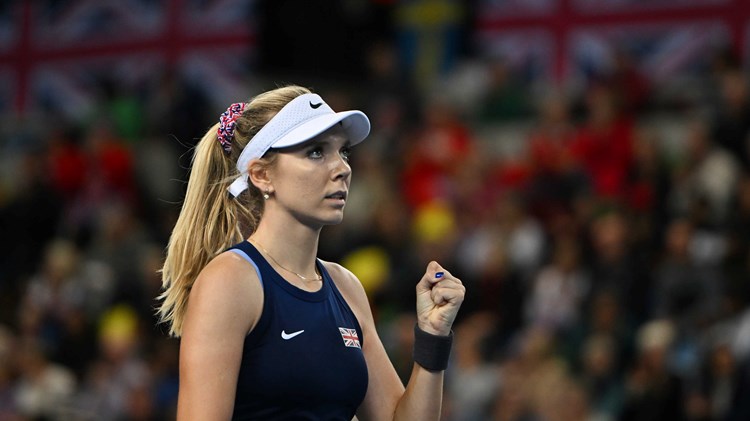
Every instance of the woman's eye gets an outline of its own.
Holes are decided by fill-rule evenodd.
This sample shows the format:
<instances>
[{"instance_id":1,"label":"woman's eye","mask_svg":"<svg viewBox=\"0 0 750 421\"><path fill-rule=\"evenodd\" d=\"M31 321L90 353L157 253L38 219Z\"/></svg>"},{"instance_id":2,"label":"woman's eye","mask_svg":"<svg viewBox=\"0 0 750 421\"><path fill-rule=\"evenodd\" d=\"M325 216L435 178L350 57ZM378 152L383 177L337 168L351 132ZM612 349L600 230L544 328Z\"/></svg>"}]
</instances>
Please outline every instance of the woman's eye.
<instances>
[{"instance_id":1,"label":"woman's eye","mask_svg":"<svg viewBox=\"0 0 750 421\"><path fill-rule=\"evenodd\" d=\"M343 148L340 153L343 158L348 161L350 159L351 155L351 149L349 148Z\"/></svg>"},{"instance_id":2,"label":"woman's eye","mask_svg":"<svg viewBox=\"0 0 750 421\"><path fill-rule=\"evenodd\" d=\"M322 149L320 148L315 148L308 151L308 154L307 154L309 158L317 159L322 158L323 154Z\"/></svg>"}]
</instances>

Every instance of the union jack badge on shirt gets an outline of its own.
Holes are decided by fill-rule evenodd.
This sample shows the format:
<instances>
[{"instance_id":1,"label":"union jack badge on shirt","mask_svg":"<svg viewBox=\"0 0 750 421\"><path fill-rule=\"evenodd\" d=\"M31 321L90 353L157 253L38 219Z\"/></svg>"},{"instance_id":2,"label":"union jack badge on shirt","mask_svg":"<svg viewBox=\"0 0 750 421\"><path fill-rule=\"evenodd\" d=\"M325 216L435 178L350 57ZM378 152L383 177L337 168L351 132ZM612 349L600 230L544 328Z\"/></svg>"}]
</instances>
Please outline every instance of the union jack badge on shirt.
<instances>
[{"instance_id":1,"label":"union jack badge on shirt","mask_svg":"<svg viewBox=\"0 0 750 421\"><path fill-rule=\"evenodd\" d=\"M358 335L355 329L351 329L339 327L340 332L344 343L346 347L352 347L361 348L360 342L358 338Z\"/></svg>"}]
</instances>

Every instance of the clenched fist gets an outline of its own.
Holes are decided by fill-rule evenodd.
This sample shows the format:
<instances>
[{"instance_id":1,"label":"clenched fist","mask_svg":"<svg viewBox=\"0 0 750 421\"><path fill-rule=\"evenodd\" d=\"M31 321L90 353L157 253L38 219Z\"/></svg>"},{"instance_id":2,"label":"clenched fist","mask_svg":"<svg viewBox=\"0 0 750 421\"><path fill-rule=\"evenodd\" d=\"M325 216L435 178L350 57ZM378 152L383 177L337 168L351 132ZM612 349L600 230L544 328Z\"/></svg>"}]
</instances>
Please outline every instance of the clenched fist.
<instances>
[{"instance_id":1,"label":"clenched fist","mask_svg":"<svg viewBox=\"0 0 750 421\"><path fill-rule=\"evenodd\" d=\"M417 321L419 328L428 333L444 336L449 334L465 294L465 288L460 280L453 276L436 262L432 261L428 264L425 274L416 286L417 308Z\"/></svg>"}]
</instances>

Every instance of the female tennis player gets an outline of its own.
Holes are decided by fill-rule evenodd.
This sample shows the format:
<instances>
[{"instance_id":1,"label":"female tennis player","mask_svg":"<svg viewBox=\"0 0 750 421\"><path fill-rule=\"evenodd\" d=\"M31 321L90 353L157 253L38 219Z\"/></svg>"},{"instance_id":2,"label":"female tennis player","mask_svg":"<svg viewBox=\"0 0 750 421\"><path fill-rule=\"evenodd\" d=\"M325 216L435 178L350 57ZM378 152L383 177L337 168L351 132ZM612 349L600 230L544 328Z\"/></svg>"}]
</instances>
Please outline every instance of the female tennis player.
<instances>
[{"instance_id":1,"label":"female tennis player","mask_svg":"<svg viewBox=\"0 0 750 421\"><path fill-rule=\"evenodd\" d=\"M348 160L351 147L364 140L371 130L368 118L360 111L334 112L321 97L300 86L287 86L263 93L246 103L232 104L197 145L183 206L170 239L163 271L160 317L168 324L172 335L181 337L178 420L350 420L356 415L359 420L437 420L440 416L444 371L448 362L452 338L451 328L466 291L460 280L435 262L430 262L416 286L415 364L406 388L401 384L379 338L367 297L358 279L342 266L316 258L321 228L342 222L352 173Z\"/></svg>"}]
</instances>

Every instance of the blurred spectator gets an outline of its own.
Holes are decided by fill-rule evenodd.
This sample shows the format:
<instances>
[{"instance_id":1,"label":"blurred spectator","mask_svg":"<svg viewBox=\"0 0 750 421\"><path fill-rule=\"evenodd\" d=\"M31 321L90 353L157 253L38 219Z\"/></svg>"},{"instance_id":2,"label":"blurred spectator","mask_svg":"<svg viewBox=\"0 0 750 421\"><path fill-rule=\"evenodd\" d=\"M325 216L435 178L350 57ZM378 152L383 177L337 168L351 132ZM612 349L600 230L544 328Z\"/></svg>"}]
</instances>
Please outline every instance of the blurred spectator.
<instances>
[{"instance_id":1,"label":"blurred spectator","mask_svg":"<svg viewBox=\"0 0 750 421\"><path fill-rule=\"evenodd\" d=\"M617 364L618 358L617 343L612 336L605 334L592 334L584 343L581 356L581 382L590 397L590 404L594 419L604 421L616 420L621 411L624 397L624 390Z\"/></svg>"},{"instance_id":2,"label":"blurred spectator","mask_svg":"<svg viewBox=\"0 0 750 421\"><path fill-rule=\"evenodd\" d=\"M33 419L65 420L73 396L76 390L76 380L72 373L65 367L51 362L44 353L44 345L36 342L32 337L21 341L17 354L19 370L19 377L15 397L20 414Z\"/></svg>"},{"instance_id":3,"label":"blurred spectator","mask_svg":"<svg viewBox=\"0 0 750 421\"><path fill-rule=\"evenodd\" d=\"M135 200L132 151L116 133L108 120L100 120L91 128L86 139L92 172L88 179L90 182L95 180L99 183L96 193L108 198L116 197L129 201Z\"/></svg>"},{"instance_id":4,"label":"blurred spectator","mask_svg":"<svg viewBox=\"0 0 750 421\"><path fill-rule=\"evenodd\" d=\"M504 186L497 185L492 175L494 159L473 149L460 166L456 167L451 179L452 187L452 203L463 211L457 214L459 229L470 231L484 226L495 218L493 203L497 200L498 196L504 194Z\"/></svg>"},{"instance_id":5,"label":"blurred spectator","mask_svg":"<svg viewBox=\"0 0 750 421\"><path fill-rule=\"evenodd\" d=\"M526 287L517 270L513 269L506 251L506 246L495 237L493 231L481 231L466 235L463 242L458 246L459 263L461 271L466 274L463 281L467 288L467 297L463 305L466 309L492 315L494 321L495 331L488 340L494 348L503 348L512 337L523 326L523 302Z\"/></svg>"},{"instance_id":6,"label":"blurred spectator","mask_svg":"<svg viewBox=\"0 0 750 421\"><path fill-rule=\"evenodd\" d=\"M718 74L719 79L720 101L714 111L711 136L721 146L731 153L734 157L746 170L750 169L750 150L748 146L750 131L750 93L746 76L739 67L731 67L723 70Z\"/></svg>"},{"instance_id":7,"label":"blurred spectator","mask_svg":"<svg viewBox=\"0 0 750 421\"><path fill-rule=\"evenodd\" d=\"M654 270L653 301L654 308L652 318L668 318L674 321L677 328L686 333L694 335L713 322L718 315L723 283L717 268L696 262L690 252L690 246L693 239L693 226L687 219L676 219L667 227L664 255L661 261Z\"/></svg>"},{"instance_id":8,"label":"blurred spectator","mask_svg":"<svg viewBox=\"0 0 750 421\"><path fill-rule=\"evenodd\" d=\"M72 242L62 239L50 243L45 252L41 270L29 280L18 315L23 333L36 337L48 346L56 345L67 332L66 329L79 324L80 312L84 312L85 316L92 320L110 304L114 287L111 269L98 263L87 261L81 257L80 252Z\"/></svg>"},{"instance_id":9,"label":"blurred spectator","mask_svg":"<svg viewBox=\"0 0 750 421\"><path fill-rule=\"evenodd\" d=\"M565 403L560 394L568 385L569 378L567 364L555 354L556 341L551 332L539 327L530 327L519 335L517 362L513 363L518 365L511 370L520 370L510 376L507 370L513 366L501 370L501 395L512 392L516 388L520 390L525 415L533 419L554 419L561 409L560 405ZM499 414L503 411L502 404L504 400L502 396L498 400L499 404L496 408Z\"/></svg>"},{"instance_id":10,"label":"blurred spectator","mask_svg":"<svg viewBox=\"0 0 750 421\"><path fill-rule=\"evenodd\" d=\"M81 146L81 132L72 127L59 127L50 134L50 144L49 159L53 185L62 198L68 203L79 195L85 186L89 170L89 163L85 152Z\"/></svg>"},{"instance_id":11,"label":"blurred spectator","mask_svg":"<svg viewBox=\"0 0 750 421\"><path fill-rule=\"evenodd\" d=\"M678 169L674 187L671 193L671 204L675 213L684 215L696 211L706 213L702 217L707 223L714 227L725 222L732 195L734 194L739 175L739 168L736 159L723 148L715 144L705 123L698 120L690 123L686 148L686 158L683 165ZM699 209L702 205L706 209Z\"/></svg>"},{"instance_id":12,"label":"blurred spectator","mask_svg":"<svg viewBox=\"0 0 750 421\"><path fill-rule=\"evenodd\" d=\"M465 319L456 329L456 334L459 339L455 351L454 362L455 370L448 377L446 388L449 397L448 404L448 412L445 417L453 421L478 421L491 419L491 410L494 403L494 399L499 387L499 376L497 365L489 359L485 341L495 329L494 324L494 317L491 313L477 312Z\"/></svg>"},{"instance_id":13,"label":"blurred spectator","mask_svg":"<svg viewBox=\"0 0 750 421\"><path fill-rule=\"evenodd\" d=\"M487 80L478 104L477 117L480 124L487 125L496 124L529 116L529 103L528 88L521 83L506 60L500 57L491 57L485 66L488 74Z\"/></svg>"},{"instance_id":14,"label":"blurred spectator","mask_svg":"<svg viewBox=\"0 0 750 421\"><path fill-rule=\"evenodd\" d=\"M526 308L527 323L531 325L539 325L554 332L565 332L571 329L581 321L580 309L589 292L590 282L581 265L577 244L569 241L558 241L554 247L550 264L542 268L532 281Z\"/></svg>"},{"instance_id":15,"label":"blurred spectator","mask_svg":"<svg viewBox=\"0 0 750 421\"><path fill-rule=\"evenodd\" d=\"M562 94L551 94L540 101L537 120L529 135L528 160L530 179L528 194L531 211L546 221L556 213L569 209L571 198L575 197L588 189L588 181L580 166L575 162L572 149L576 128L571 119L568 101Z\"/></svg>"},{"instance_id":16,"label":"blurred spectator","mask_svg":"<svg viewBox=\"0 0 750 421\"><path fill-rule=\"evenodd\" d=\"M636 247L643 247L649 255L656 253L660 247L663 232L669 217L669 210L667 204L667 199L671 186L670 171L661 146L661 141L655 127L640 126L636 130L634 136L634 161L629 173L627 182L628 186L627 205L633 212L633 240Z\"/></svg>"},{"instance_id":17,"label":"blurred spectator","mask_svg":"<svg viewBox=\"0 0 750 421\"><path fill-rule=\"evenodd\" d=\"M571 332L568 338L570 350L566 353L570 361L575 361L585 348L585 342L592 337L601 336L609 338L613 345L615 370L618 375L622 373L628 363L632 361L635 346L634 341L635 334L633 317L627 309L622 308L618 298L610 291L601 291L591 298L591 304L586 321L578 326L579 332Z\"/></svg>"},{"instance_id":18,"label":"blurred spectator","mask_svg":"<svg viewBox=\"0 0 750 421\"><path fill-rule=\"evenodd\" d=\"M140 260L141 254L149 243L148 235L131 204L121 201L111 201L100 205L91 221L94 230L89 242L86 252L87 257L92 260L103 264L113 271L115 286L115 299L129 296L140 287L134 281L139 280Z\"/></svg>"},{"instance_id":19,"label":"blurred spectator","mask_svg":"<svg viewBox=\"0 0 750 421\"><path fill-rule=\"evenodd\" d=\"M647 309L647 294L650 283L650 276L647 264L639 253L631 248L629 225L628 220L622 211L616 209L604 212L593 220L590 227L590 238L593 255L590 256L589 266L591 275L591 298L604 291L610 292L617 300L620 308L627 308L629 312L637 322L643 318Z\"/></svg>"},{"instance_id":20,"label":"blurred spectator","mask_svg":"<svg viewBox=\"0 0 750 421\"><path fill-rule=\"evenodd\" d=\"M474 141L468 128L457 112L445 98L434 97L426 104L422 126L418 128L407 155L406 165L401 176L403 199L413 208L438 200L451 200L453 189L451 179L458 169L465 164L474 147Z\"/></svg>"},{"instance_id":21,"label":"blurred spectator","mask_svg":"<svg viewBox=\"0 0 750 421\"><path fill-rule=\"evenodd\" d=\"M97 360L91 362L80 392L75 399L75 411L86 415L86 419L117 420L122 419L145 420L153 416L154 409L153 404L154 396L151 392L152 382L152 375L139 353L143 340L141 327L134 311L129 306L119 305L104 313L99 323L98 342L101 354Z\"/></svg>"},{"instance_id":22,"label":"blurred spectator","mask_svg":"<svg viewBox=\"0 0 750 421\"><path fill-rule=\"evenodd\" d=\"M586 119L584 123L579 129L571 146L573 157L589 177L593 189L593 193L604 198L619 200L623 199L627 186L627 175L633 162L633 124L630 117L623 115L612 88L605 85L595 85L590 88L586 95Z\"/></svg>"},{"instance_id":23,"label":"blurred spectator","mask_svg":"<svg viewBox=\"0 0 750 421\"><path fill-rule=\"evenodd\" d=\"M737 362L727 343L719 340L711 344L704 364L700 376L698 391L690 396L691 408L695 419L728 420L738 398L735 394L739 377Z\"/></svg>"},{"instance_id":24,"label":"blurred spectator","mask_svg":"<svg viewBox=\"0 0 750 421\"><path fill-rule=\"evenodd\" d=\"M112 130L110 123L105 120L98 120L94 124L85 135L85 147L89 168L84 189L68 208L65 223L65 233L80 239L85 243L96 230L92 225L97 218L100 208L105 206L108 201L122 201L133 204L136 202L137 194L135 183L132 152Z\"/></svg>"},{"instance_id":25,"label":"blurred spectator","mask_svg":"<svg viewBox=\"0 0 750 421\"><path fill-rule=\"evenodd\" d=\"M654 320L645 324L639 329L637 338L638 356L627 376L625 401L623 410L619 420L624 421L636 420L641 421L671 420L678 421L687 419L684 406L683 398L685 391L683 381L671 372L669 366L669 354L675 335L674 327L668 320Z\"/></svg>"},{"instance_id":26,"label":"blurred spectator","mask_svg":"<svg viewBox=\"0 0 750 421\"><path fill-rule=\"evenodd\" d=\"M545 250L545 237L542 227L536 219L528 213L522 198L512 193L497 196L492 208L494 215L492 223L496 229L496 238L505 244L511 267L515 270L526 280L540 266Z\"/></svg>"}]
</instances>

